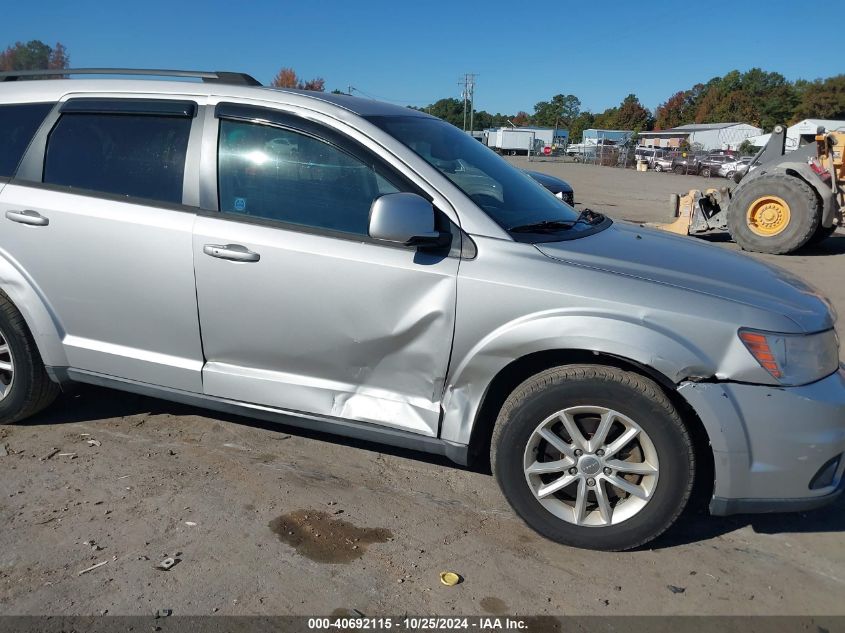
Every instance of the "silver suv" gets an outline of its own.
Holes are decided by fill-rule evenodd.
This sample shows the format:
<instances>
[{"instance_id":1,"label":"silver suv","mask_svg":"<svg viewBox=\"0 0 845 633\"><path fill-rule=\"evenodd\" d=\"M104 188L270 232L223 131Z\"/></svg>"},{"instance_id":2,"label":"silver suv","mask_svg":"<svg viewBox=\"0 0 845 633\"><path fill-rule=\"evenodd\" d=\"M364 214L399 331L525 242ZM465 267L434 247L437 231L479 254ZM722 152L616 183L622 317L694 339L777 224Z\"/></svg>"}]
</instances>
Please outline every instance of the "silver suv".
<instances>
[{"instance_id":1,"label":"silver suv","mask_svg":"<svg viewBox=\"0 0 845 633\"><path fill-rule=\"evenodd\" d=\"M709 494L712 514L809 509L829 502L839 494L845 466L845 389L831 307L819 293L795 277L735 252L573 209L459 129L421 112L342 95L262 88L247 75L154 71L205 80L94 79L17 81L18 73L0 77L0 422L15 423L47 407L65 383L88 383L445 455L459 463L488 464L516 513L543 536L574 546L616 550L644 545L667 529L684 509L696 481Z\"/></svg>"}]
</instances>

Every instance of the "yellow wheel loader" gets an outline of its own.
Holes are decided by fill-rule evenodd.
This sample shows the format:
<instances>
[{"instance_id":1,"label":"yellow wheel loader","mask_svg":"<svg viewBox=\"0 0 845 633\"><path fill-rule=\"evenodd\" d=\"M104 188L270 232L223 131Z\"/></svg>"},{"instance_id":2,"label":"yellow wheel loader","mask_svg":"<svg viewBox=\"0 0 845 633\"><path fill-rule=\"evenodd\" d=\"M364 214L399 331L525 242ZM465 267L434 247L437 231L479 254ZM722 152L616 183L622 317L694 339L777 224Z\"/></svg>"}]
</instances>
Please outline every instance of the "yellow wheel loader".
<instances>
[{"instance_id":1,"label":"yellow wheel loader","mask_svg":"<svg viewBox=\"0 0 845 633\"><path fill-rule=\"evenodd\" d=\"M821 127L812 141L789 153L785 152L786 132L784 126L777 125L768 143L752 160L735 189L692 190L686 195L671 197L676 221L656 226L662 229L681 234L698 235L707 233L728 231L736 243L745 250L775 254L790 253L809 243L815 243L831 235L842 221L842 211L845 206L845 166L842 159L845 148L845 132L826 132Z\"/></svg>"}]
</instances>

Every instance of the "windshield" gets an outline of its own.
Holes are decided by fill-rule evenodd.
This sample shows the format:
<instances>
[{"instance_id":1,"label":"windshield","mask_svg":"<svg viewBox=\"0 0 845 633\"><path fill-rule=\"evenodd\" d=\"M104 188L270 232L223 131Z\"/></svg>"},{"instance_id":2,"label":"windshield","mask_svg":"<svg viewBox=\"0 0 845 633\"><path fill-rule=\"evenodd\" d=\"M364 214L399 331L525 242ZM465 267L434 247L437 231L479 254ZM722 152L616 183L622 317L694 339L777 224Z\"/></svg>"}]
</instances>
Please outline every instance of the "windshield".
<instances>
[{"instance_id":1,"label":"windshield","mask_svg":"<svg viewBox=\"0 0 845 633\"><path fill-rule=\"evenodd\" d=\"M506 230L543 223L545 227L575 223L579 218L579 213L556 197L525 173L513 167L477 140L448 123L437 119L417 116L374 116L367 119L397 139L441 172L487 213L495 221Z\"/></svg>"}]
</instances>

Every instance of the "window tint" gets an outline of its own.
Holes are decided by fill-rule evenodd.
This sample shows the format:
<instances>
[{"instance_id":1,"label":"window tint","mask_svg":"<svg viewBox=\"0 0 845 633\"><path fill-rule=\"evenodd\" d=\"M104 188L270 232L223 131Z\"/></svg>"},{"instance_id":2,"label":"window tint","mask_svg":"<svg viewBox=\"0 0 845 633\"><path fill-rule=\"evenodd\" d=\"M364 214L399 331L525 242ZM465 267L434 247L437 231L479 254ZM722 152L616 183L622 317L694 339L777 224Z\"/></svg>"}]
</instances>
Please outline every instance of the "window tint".
<instances>
[{"instance_id":1,"label":"window tint","mask_svg":"<svg viewBox=\"0 0 845 633\"><path fill-rule=\"evenodd\" d=\"M13 175L21 159L33 136L49 111L53 108L54 104L39 103L37 104L0 105L0 177L7 177Z\"/></svg>"},{"instance_id":2,"label":"window tint","mask_svg":"<svg viewBox=\"0 0 845 633\"><path fill-rule=\"evenodd\" d=\"M225 120L220 123L219 150L219 202L221 211L242 214L308 226L363 235L367 235L369 214L372 202L382 195L399 190L371 167L338 148L323 141L297 132L270 126Z\"/></svg>"},{"instance_id":3,"label":"window tint","mask_svg":"<svg viewBox=\"0 0 845 633\"><path fill-rule=\"evenodd\" d=\"M101 192L181 204L186 150L191 122L191 118L160 116L117 114L74 114L62 115L49 137L45 162L44 182Z\"/></svg>"}]
</instances>

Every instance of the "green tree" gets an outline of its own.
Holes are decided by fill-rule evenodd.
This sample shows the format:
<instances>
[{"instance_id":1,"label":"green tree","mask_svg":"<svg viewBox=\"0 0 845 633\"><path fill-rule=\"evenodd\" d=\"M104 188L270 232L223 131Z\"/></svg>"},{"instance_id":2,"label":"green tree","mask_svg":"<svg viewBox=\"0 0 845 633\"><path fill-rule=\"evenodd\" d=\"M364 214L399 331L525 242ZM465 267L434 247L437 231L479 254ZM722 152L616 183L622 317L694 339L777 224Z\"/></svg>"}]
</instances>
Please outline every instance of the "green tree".
<instances>
[{"instance_id":1,"label":"green tree","mask_svg":"<svg viewBox=\"0 0 845 633\"><path fill-rule=\"evenodd\" d=\"M65 47L59 42L53 48L39 40L33 40L26 43L17 42L0 53L0 71L54 69L69 68L69 56Z\"/></svg>"},{"instance_id":2,"label":"green tree","mask_svg":"<svg viewBox=\"0 0 845 633\"><path fill-rule=\"evenodd\" d=\"M819 79L811 82L796 82L796 89L799 94L798 104L791 118L791 123L806 118L845 119L845 75L841 74L823 80Z\"/></svg>"},{"instance_id":3,"label":"green tree","mask_svg":"<svg viewBox=\"0 0 845 633\"><path fill-rule=\"evenodd\" d=\"M583 111L576 116L569 127L569 134L570 142L575 143L581 142L584 130L595 127L594 123L595 119L594 115L588 111Z\"/></svg>"},{"instance_id":4,"label":"green tree","mask_svg":"<svg viewBox=\"0 0 845 633\"><path fill-rule=\"evenodd\" d=\"M650 111L642 105L638 98L633 94L629 94L621 103L616 114L615 125L616 129L631 130L637 132L649 130L653 127L654 120Z\"/></svg>"},{"instance_id":5,"label":"green tree","mask_svg":"<svg viewBox=\"0 0 845 633\"><path fill-rule=\"evenodd\" d=\"M535 104L532 121L535 125L547 127L560 127L568 129L580 112L581 102L575 95L569 95L557 94L549 101L542 101Z\"/></svg>"}]
</instances>

